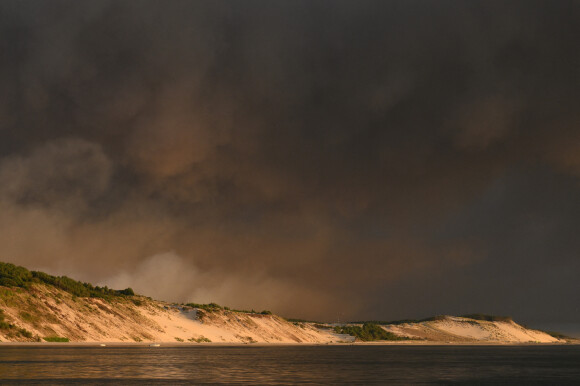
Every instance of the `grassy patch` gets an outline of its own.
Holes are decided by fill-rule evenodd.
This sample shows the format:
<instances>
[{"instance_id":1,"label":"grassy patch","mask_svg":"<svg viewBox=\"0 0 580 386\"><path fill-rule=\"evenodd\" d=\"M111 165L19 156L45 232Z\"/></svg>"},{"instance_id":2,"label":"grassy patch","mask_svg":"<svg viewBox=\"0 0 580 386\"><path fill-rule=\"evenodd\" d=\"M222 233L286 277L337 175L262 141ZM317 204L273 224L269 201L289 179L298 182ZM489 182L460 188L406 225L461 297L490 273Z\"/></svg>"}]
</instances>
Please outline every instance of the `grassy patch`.
<instances>
[{"instance_id":1,"label":"grassy patch","mask_svg":"<svg viewBox=\"0 0 580 386\"><path fill-rule=\"evenodd\" d=\"M5 330L8 336L18 336L23 337L29 339L33 339L33 333L23 328L20 328L6 321L4 311L0 309L0 330ZM36 339L38 340L38 336Z\"/></svg>"},{"instance_id":2,"label":"grassy patch","mask_svg":"<svg viewBox=\"0 0 580 386\"><path fill-rule=\"evenodd\" d=\"M15 296L14 290L2 287L0 287L0 298L4 303L4 304L8 306L12 306L16 305Z\"/></svg>"},{"instance_id":3,"label":"grassy patch","mask_svg":"<svg viewBox=\"0 0 580 386\"><path fill-rule=\"evenodd\" d=\"M358 326L343 326L345 327L338 326L334 328L334 331L339 334L347 334L355 337L363 341L370 341L387 340L391 341L408 340L411 338L398 336L390 332L386 331L380 326L376 324L372 323L364 323L362 327Z\"/></svg>"},{"instance_id":4,"label":"grassy patch","mask_svg":"<svg viewBox=\"0 0 580 386\"><path fill-rule=\"evenodd\" d=\"M193 338L193 337L188 339L188 341L192 342L201 343L210 343L211 341L211 340L207 338L202 335L198 338Z\"/></svg>"},{"instance_id":5,"label":"grassy patch","mask_svg":"<svg viewBox=\"0 0 580 386\"><path fill-rule=\"evenodd\" d=\"M178 337L174 337L175 340L179 342L184 342L184 339Z\"/></svg>"},{"instance_id":6,"label":"grassy patch","mask_svg":"<svg viewBox=\"0 0 580 386\"><path fill-rule=\"evenodd\" d=\"M20 336L31 339L33 336L32 332L29 331L23 328L18 328L18 330L17 331Z\"/></svg>"},{"instance_id":7,"label":"grassy patch","mask_svg":"<svg viewBox=\"0 0 580 386\"><path fill-rule=\"evenodd\" d=\"M0 310L0 329L4 330L8 330L14 328L14 325L5 321L5 314L3 310L1 308Z\"/></svg>"},{"instance_id":8,"label":"grassy patch","mask_svg":"<svg viewBox=\"0 0 580 386\"><path fill-rule=\"evenodd\" d=\"M63 337L54 336L51 336L47 337L42 338L47 342L69 342L69 338Z\"/></svg>"},{"instance_id":9,"label":"grassy patch","mask_svg":"<svg viewBox=\"0 0 580 386\"><path fill-rule=\"evenodd\" d=\"M228 307L224 307L216 303L203 304L193 303L188 303L183 305L185 306L203 310L209 312L222 310L227 311L240 313L253 314L272 315L272 312L268 310L264 310L260 312L254 310L254 309L250 310L246 310L232 309Z\"/></svg>"},{"instance_id":10,"label":"grassy patch","mask_svg":"<svg viewBox=\"0 0 580 386\"><path fill-rule=\"evenodd\" d=\"M257 343L257 342L254 338L250 336L245 336L247 337L242 337L242 341L243 339L244 343L248 343L252 344L253 343Z\"/></svg>"},{"instance_id":11,"label":"grassy patch","mask_svg":"<svg viewBox=\"0 0 580 386\"><path fill-rule=\"evenodd\" d=\"M302 319L292 318L283 318L289 322L296 323L319 323L320 325L320 322L316 321Z\"/></svg>"},{"instance_id":12,"label":"grassy patch","mask_svg":"<svg viewBox=\"0 0 580 386\"><path fill-rule=\"evenodd\" d=\"M204 304L192 303L188 303L184 305L186 306L199 309L201 309L207 311L214 311L221 310L224 308L218 304L214 303Z\"/></svg>"},{"instance_id":13,"label":"grassy patch","mask_svg":"<svg viewBox=\"0 0 580 386\"><path fill-rule=\"evenodd\" d=\"M31 323L34 323L39 320L37 316L34 316L27 312L23 311L22 310L19 314L20 317L23 321Z\"/></svg>"}]
</instances>

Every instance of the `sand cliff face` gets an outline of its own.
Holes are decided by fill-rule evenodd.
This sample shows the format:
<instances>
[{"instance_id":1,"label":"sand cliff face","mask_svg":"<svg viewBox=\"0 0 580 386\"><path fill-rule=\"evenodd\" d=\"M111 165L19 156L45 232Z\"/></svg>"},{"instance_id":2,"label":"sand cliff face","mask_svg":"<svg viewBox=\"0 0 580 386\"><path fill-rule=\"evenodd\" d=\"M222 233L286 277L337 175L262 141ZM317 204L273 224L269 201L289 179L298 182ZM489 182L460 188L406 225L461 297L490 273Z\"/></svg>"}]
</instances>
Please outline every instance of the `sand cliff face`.
<instances>
[{"instance_id":1,"label":"sand cliff face","mask_svg":"<svg viewBox=\"0 0 580 386\"><path fill-rule=\"evenodd\" d=\"M218 310L210 312L186 307L182 307L142 297L121 297L108 301L98 298L79 298L57 288L42 284L35 284L28 289L0 287L0 306L4 321L0 333L0 341L37 341L56 337L67 338L73 342L95 341L100 342L210 342L252 343L257 342L295 343L323 343L336 341L337 337L328 330L320 330L310 324L300 323L295 324L277 316Z\"/></svg>"},{"instance_id":2,"label":"sand cliff face","mask_svg":"<svg viewBox=\"0 0 580 386\"><path fill-rule=\"evenodd\" d=\"M66 339L72 342L163 342L206 343L343 343L356 341L352 336L335 334L331 325L322 326L314 323L292 323L278 316L232 311L220 309L207 310L171 304L139 296L119 296L106 300L101 298L77 297L51 285L36 283L26 289L15 287L0 287L0 341L25 342ZM487 321L448 316L428 321L382 326L386 331L414 339L397 343L407 344L436 342L449 343L565 343L544 332L527 329L511 321Z\"/></svg>"}]
</instances>

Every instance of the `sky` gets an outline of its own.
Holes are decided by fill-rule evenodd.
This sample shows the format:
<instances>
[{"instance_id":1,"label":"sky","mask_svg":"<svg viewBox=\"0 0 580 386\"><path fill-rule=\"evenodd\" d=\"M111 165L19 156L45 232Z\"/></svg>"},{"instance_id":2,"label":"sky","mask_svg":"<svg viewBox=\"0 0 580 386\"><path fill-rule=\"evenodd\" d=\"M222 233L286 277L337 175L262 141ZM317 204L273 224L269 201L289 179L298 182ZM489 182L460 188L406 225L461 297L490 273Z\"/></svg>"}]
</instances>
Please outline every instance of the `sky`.
<instances>
[{"instance_id":1,"label":"sky","mask_svg":"<svg viewBox=\"0 0 580 386\"><path fill-rule=\"evenodd\" d=\"M145 295L173 302L210 302L316 320L387 320L479 312L509 316L531 323L580 323L580 22L580 1L265 1L4 1L0 4L0 260L115 288L131 287Z\"/></svg>"}]
</instances>

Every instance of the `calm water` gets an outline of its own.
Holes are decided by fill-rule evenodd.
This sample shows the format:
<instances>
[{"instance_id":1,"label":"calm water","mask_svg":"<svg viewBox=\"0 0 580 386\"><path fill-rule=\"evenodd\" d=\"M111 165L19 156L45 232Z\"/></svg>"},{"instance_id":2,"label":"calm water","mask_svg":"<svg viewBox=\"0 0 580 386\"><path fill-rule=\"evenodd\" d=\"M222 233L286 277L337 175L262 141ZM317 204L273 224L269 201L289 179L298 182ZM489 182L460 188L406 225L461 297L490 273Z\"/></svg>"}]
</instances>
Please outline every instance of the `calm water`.
<instances>
[{"instance_id":1,"label":"calm water","mask_svg":"<svg viewBox=\"0 0 580 386\"><path fill-rule=\"evenodd\" d=\"M580 384L580 346L536 346L480 347L371 346L236 346L232 347L216 346L160 347L32 347L0 346L0 384L21 383L29 384L44 383L102 384L107 383L134 384L240 383L259 384L429 384Z\"/></svg>"}]
</instances>

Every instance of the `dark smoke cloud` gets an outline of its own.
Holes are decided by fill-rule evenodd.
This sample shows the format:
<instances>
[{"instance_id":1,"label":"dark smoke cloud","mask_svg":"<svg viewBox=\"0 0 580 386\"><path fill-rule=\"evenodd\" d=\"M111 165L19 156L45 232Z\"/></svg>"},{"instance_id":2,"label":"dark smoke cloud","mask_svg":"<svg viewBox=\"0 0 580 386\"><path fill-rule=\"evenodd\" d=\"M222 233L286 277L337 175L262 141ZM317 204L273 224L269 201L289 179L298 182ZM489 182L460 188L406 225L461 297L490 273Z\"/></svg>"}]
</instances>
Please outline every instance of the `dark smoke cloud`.
<instances>
[{"instance_id":1,"label":"dark smoke cloud","mask_svg":"<svg viewBox=\"0 0 580 386\"><path fill-rule=\"evenodd\" d=\"M443 313L491 312L534 321L580 322L579 286L574 274L579 271L580 153L578 1L519 1L420 2L396 1L272 2L268 1L156 2L3 1L0 7L0 252L3 260L116 287L131 286L144 294L177 301L214 301L244 308L269 308L278 313L314 318L393 319Z\"/></svg>"}]
</instances>

